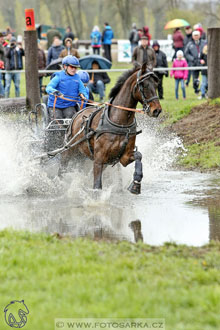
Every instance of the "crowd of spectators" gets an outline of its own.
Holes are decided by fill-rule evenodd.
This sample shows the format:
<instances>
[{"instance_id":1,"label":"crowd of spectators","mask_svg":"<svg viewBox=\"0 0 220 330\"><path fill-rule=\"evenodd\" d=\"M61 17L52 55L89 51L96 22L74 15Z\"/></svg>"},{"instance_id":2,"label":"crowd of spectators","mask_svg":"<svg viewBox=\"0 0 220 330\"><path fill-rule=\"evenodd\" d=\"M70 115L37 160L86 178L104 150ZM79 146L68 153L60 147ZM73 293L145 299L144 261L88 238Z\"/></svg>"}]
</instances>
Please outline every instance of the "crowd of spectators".
<instances>
[{"instance_id":1,"label":"crowd of spectators","mask_svg":"<svg viewBox=\"0 0 220 330\"><path fill-rule=\"evenodd\" d=\"M170 76L175 78L175 95L177 100L179 98L178 91L179 82L183 92L183 98L186 99L186 93L185 86L188 87L192 75L193 81L193 88L195 93L199 99L207 97L208 82L207 77L207 70L190 70L190 67L196 67L207 66L207 50L208 52L206 34L200 22L192 27L190 25L185 27L185 36L179 27L175 28L172 36L173 42L173 48L174 50L172 59L173 67L189 67L189 70L172 70ZM134 65L143 64L145 61L151 68L164 68L168 67L166 54L160 50L160 45L158 41L154 40L151 48L150 44L151 36L149 32L149 28L146 26L139 30L134 22L129 35L131 47L132 61ZM163 70L159 71L157 69L156 73L159 79L158 90L159 99L163 99L163 76L168 76L168 71ZM201 88L199 77L201 71L202 77ZM201 94L199 97L198 95L201 90Z\"/></svg>"},{"instance_id":2,"label":"crowd of spectators","mask_svg":"<svg viewBox=\"0 0 220 330\"><path fill-rule=\"evenodd\" d=\"M175 78L175 95L178 100L178 87L180 82L183 92L183 97L186 97L185 87L189 85L192 76L193 86L195 92L199 98L205 98L207 94L208 83L207 82L207 70L190 70L190 67L207 66L207 46L206 35L200 23L193 26L185 26L184 33L177 27L173 32L173 47L174 51L172 60L174 68L181 65L188 66L189 70L181 70L171 72L170 76ZM152 68L162 69L155 72L159 79L158 90L159 99L164 99L163 82L164 76L169 77L169 72L163 69L168 67L166 55L161 49L160 42L156 40L152 41L152 37L147 26L138 29L135 23L133 23L128 37L131 46L132 62L136 66L147 62L148 66ZM20 74L19 70L23 70L23 59L25 53L21 42L17 41L10 28L5 34L1 33L0 34L0 97L10 97L10 92L11 82L14 82L16 97L20 96ZM80 59L79 53L74 44L75 36L70 26L67 27L63 39L60 32L53 26L47 33L47 55L38 40L38 67L40 71L47 68L51 63L59 58L63 58L68 55L72 55ZM100 55L100 51L103 46L103 56L112 62L111 50L111 46L114 35L112 27L105 21L102 33L96 24L93 28L90 35L93 54ZM100 99L103 99L105 85L108 79L100 79L98 83L95 81L89 81L89 89L95 91L99 90ZM39 74L39 83L41 87L44 74ZM199 77L201 71L202 80L201 87ZM7 70L6 74L1 72L3 69ZM18 72L9 72L14 70ZM198 95L201 90L201 96Z\"/></svg>"}]
</instances>

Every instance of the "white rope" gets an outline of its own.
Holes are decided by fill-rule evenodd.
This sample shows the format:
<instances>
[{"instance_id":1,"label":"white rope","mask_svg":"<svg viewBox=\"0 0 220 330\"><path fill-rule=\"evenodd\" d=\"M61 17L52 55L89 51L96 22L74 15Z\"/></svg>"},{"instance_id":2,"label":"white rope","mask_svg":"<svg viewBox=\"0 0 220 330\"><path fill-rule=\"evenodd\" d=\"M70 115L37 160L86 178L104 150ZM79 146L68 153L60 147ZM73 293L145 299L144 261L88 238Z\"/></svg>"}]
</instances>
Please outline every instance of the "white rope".
<instances>
[{"instance_id":1,"label":"white rope","mask_svg":"<svg viewBox=\"0 0 220 330\"><path fill-rule=\"evenodd\" d=\"M156 72L159 71L168 71L175 70L173 71L180 70L188 70L192 71L197 70L207 70L208 68L208 66L198 66L196 67L174 67L176 68L169 67L165 68L163 67L159 68L155 68L152 70ZM89 70L85 70L83 71L92 72L123 72L128 70L129 68L125 69L107 69ZM25 73L25 70L9 70L11 71L4 70L0 70L0 73ZM62 70L39 70L38 73L50 73L59 72Z\"/></svg>"}]
</instances>

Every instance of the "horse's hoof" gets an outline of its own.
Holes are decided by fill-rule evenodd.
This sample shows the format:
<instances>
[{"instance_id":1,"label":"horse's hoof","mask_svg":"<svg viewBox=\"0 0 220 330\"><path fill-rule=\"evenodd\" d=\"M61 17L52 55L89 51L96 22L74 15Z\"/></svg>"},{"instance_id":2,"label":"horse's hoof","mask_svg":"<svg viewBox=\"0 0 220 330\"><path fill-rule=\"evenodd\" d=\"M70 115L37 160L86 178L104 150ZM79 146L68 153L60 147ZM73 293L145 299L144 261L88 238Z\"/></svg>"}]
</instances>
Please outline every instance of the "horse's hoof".
<instances>
[{"instance_id":1,"label":"horse's hoof","mask_svg":"<svg viewBox=\"0 0 220 330\"><path fill-rule=\"evenodd\" d=\"M128 188L129 191L134 194L138 194L137 195L141 193L141 183L134 181L133 181Z\"/></svg>"}]
</instances>

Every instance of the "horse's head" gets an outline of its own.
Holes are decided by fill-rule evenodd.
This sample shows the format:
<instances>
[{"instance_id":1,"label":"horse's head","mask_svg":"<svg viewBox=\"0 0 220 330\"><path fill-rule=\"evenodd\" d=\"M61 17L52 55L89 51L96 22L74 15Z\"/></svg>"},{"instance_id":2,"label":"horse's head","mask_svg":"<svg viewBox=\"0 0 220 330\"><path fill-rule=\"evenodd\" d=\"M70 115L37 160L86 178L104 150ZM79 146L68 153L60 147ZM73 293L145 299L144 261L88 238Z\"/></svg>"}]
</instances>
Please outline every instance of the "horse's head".
<instances>
[{"instance_id":1,"label":"horse's head","mask_svg":"<svg viewBox=\"0 0 220 330\"><path fill-rule=\"evenodd\" d=\"M145 62L137 73L137 78L133 94L133 97L138 101L143 104L143 110L151 117L158 117L162 110L156 91L156 88L158 84L158 80L157 76L153 73L152 68L148 67L146 63Z\"/></svg>"}]
</instances>

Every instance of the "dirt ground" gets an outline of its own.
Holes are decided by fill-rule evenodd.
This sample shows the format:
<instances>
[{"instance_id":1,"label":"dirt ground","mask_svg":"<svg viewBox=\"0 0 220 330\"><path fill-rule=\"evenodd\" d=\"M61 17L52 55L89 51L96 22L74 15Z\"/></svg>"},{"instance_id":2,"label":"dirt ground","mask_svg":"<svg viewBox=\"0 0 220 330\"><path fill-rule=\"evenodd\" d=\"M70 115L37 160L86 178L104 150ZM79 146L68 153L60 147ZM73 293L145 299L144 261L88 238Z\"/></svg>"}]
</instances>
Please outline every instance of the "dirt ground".
<instances>
[{"instance_id":1,"label":"dirt ground","mask_svg":"<svg viewBox=\"0 0 220 330\"><path fill-rule=\"evenodd\" d=\"M216 105L209 105L208 102L195 107L191 110L190 114L177 122L171 125L171 129L179 135L183 140L186 145L190 145L196 143L205 143L211 141L215 141L215 145L218 146L220 145L220 104Z\"/></svg>"}]
</instances>

